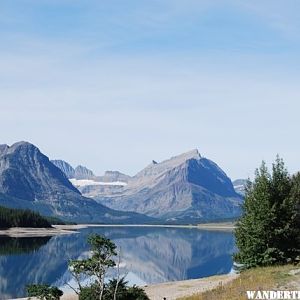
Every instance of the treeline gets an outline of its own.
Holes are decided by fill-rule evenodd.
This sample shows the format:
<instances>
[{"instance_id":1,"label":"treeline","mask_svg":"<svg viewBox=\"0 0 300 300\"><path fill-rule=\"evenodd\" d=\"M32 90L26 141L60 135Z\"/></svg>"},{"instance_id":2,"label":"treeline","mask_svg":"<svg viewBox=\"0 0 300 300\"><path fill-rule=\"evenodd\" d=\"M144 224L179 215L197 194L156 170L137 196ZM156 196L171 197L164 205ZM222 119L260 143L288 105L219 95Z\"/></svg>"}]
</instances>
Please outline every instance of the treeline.
<instances>
[{"instance_id":1,"label":"treeline","mask_svg":"<svg viewBox=\"0 0 300 300\"><path fill-rule=\"evenodd\" d=\"M16 209L12 209L0 206L0 228L22 227L45 228L51 228L51 223L44 217L43 217L38 213L28 210Z\"/></svg>"}]
</instances>

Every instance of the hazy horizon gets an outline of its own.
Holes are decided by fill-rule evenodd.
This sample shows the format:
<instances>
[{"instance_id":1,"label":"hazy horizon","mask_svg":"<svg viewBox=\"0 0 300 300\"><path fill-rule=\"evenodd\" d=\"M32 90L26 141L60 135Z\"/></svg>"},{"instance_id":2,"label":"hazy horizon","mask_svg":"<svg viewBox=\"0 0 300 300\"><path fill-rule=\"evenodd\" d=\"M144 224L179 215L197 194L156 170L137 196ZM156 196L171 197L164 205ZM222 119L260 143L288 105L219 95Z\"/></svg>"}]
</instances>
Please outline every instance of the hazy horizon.
<instances>
[{"instance_id":1,"label":"hazy horizon","mask_svg":"<svg viewBox=\"0 0 300 300\"><path fill-rule=\"evenodd\" d=\"M197 148L201 154L217 163L232 179L252 177L255 169L264 159L270 164L278 154L283 157L291 174L300 170L298 130L299 126L300 96L299 78L300 22L297 13L300 7L300 3L293 1L256 1L247 2L239 0L217 1L176 0L124 1L94 1L48 0L44 1L22 0L11 1L5 0L0 2L0 124L3 129L0 136L0 143L11 144L24 139L38 146L50 159L63 159L75 166L79 164L84 165L100 175L106 170L118 170L132 176L153 160L161 161L184 152Z\"/></svg>"}]
</instances>

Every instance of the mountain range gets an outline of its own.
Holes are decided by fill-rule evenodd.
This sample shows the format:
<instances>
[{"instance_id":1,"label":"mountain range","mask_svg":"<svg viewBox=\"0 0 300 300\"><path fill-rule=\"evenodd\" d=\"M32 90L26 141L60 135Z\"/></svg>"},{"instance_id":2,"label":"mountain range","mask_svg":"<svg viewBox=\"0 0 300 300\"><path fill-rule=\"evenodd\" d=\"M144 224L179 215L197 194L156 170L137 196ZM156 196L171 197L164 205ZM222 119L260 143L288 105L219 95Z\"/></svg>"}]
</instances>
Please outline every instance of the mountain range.
<instances>
[{"instance_id":1,"label":"mountain range","mask_svg":"<svg viewBox=\"0 0 300 300\"><path fill-rule=\"evenodd\" d=\"M118 171L106 171L104 175L102 176L97 176L89 169L84 166L80 165L76 166L78 167L73 168L70 164L63 160L51 160L52 163L56 166L62 170L68 179L85 180L93 180L97 182L114 182L119 181L126 182L129 180L130 176L122 173Z\"/></svg>"},{"instance_id":2,"label":"mountain range","mask_svg":"<svg viewBox=\"0 0 300 300\"><path fill-rule=\"evenodd\" d=\"M87 197L93 198L98 202L110 208L125 211L132 211L147 215L152 217L161 219L169 223L192 223L220 219L235 218L239 216L242 200L242 196L236 192L232 183L228 177L215 163L208 159L201 156L196 149L159 163L153 160L148 166L132 177L122 174L123 178L117 177L108 179L104 181L104 177L95 176L93 180L85 179L87 180L79 180L70 177L71 182ZM109 171L115 174L116 171ZM61 163L56 166L64 165Z\"/></svg>"},{"instance_id":3,"label":"mountain range","mask_svg":"<svg viewBox=\"0 0 300 300\"><path fill-rule=\"evenodd\" d=\"M236 192L230 179L213 161L201 156L196 149L161 162L152 161L149 165L134 176L126 175L118 171L108 171L102 176L96 176L94 172L83 166L78 166L74 168L68 163L62 160L50 160L35 146L27 142L18 142L11 146L5 145L0 145L0 204L8 207L27 208L38 211L45 215L52 215L76 222L117 223L149 223L156 222L179 223L194 223L206 221L235 218L239 216L241 212L242 196Z\"/></svg>"},{"instance_id":4,"label":"mountain range","mask_svg":"<svg viewBox=\"0 0 300 300\"><path fill-rule=\"evenodd\" d=\"M18 142L11 146L5 145L0 145L0 204L4 206L15 208L26 208L37 211L44 215L62 217L63 219L77 222L116 223L139 223L150 222L152 219L146 216L130 212L120 212L106 207L89 198L82 196L80 192L77 188L73 186L64 173L50 161L48 157L41 153L37 147L27 142Z\"/></svg>"}]
</instances>

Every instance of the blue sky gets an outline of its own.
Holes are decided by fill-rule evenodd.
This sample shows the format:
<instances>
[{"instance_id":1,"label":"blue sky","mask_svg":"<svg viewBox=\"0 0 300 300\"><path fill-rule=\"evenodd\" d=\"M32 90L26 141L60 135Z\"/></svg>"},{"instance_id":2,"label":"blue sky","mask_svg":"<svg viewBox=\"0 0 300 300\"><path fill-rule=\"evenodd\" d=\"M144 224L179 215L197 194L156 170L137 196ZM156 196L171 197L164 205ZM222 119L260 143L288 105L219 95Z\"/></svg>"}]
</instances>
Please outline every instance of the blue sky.
<instances>
[{"instance_id":1,"label":"blue sky","mask_svg":"<svg viewBox=\"0 0 300 300\"><path fill-rule=\"evenodd\" d=\"M218 163L231 178L250 177L262 159L272 161L278 152L284 158L292 173L300 169L299 145L300 76L300 20L298 16L300 2L296 0L278 1L249 1L153 0L141 1L105 0L101 1L65 0L1 0L0 5L0 108L1 142L10 144L19 140L27 140L34 143L51 158L62 158L73 164L84 164L100 174L107 170L118 170L133 175L153 159L159 161L196 147L202 154Z\"/></svg>"}]
</instances>

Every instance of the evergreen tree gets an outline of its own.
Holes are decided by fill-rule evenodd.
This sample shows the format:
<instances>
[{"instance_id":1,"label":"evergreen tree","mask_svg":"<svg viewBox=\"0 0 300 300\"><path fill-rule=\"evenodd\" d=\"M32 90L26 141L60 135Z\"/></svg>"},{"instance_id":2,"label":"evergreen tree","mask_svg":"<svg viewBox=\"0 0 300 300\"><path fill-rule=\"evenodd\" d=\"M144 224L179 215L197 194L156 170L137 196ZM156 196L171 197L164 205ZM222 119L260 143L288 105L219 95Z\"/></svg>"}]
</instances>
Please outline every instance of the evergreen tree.
<instances>
[{"instance_id":1,"label":"evergreen tree","mask_svg":"<svg viewBox=\"0 0 300 300\"><path fill-rule=\"evenodd\" d=\"M0 206L0 228L22 227L49 228L51 227L51 225L46 218L41 216L39 213L28 210L16 209L12 209Z\"/></svg>"},{"instance_id":2,"label":"evergreen tree","mask_svg":"<svg viewBox=\"0 0 300 300\"><path fill-rule=\"evenodd\" d=\"M272 240L273 254L272 252L273 259L277 262L281 262L283 263L290 260L293 260L296 253L296 246L295 242L296 238L295 223L295 198L291 195L292 191L293 182L290 177L282 159L277 156L275 163L273 164L272 181L271 179L272 197L271 208L273 217L271 227L273 229Z\"/></svg>"},{"instance_id":3,"label":"evergreen tree","mask_svg":"<svg viewBox=\"0 0 300 300\"><path fill-rule=\"evenodd\" d=\"M235 256L236 261L243 264L247 268L262 265L268 265L284 263L295 260L299 252L299 247L296 242L299 237L299 230L296 223L296 211L295 196L292 195L293 187L293 180L291 180L282 160L277 156L276 160L272 168L272 174L271 176L264 161L258 171L256 171L254 182L247 185L245 199L243 210L243 214L238 222L235 232L237 246L239 251Z\"/></svg>"},{"instance_id":4,"label":"evergreen tree","mask_svg":"<svg viewBox=\"0 0 300 300\"><path fill-rule=\"evenodd\" d=\"M298 255L297 259L300 260L300 173L296 173L292 178L292 186L290 194L290 198L291 208L293 210L293 214L292 218L293 222L293 226L292 227L294 231L293 236L296 238L292 239L296 242L294 246L296 251L295 255Z\"/></svg>"},{"instance_id":5,"label":"evergreen tree","mask_svg":"<svg viewBox=\"0 0 300 300\"><path fill-rule=\"evenodd\" d=\"M264 255L268 248L268 244L270 223L270 205L271 192L270 177L265 163L263 162L260 169L256 170L255 179L253 183L249 182L246 188L246 192L243 210L243 215L237 224L237 227L235 233L237 246L239 251L235 257L238 262L243 264L248 267L251 267L257 265L264 264Z\"/></svg>"}]
</instances>

